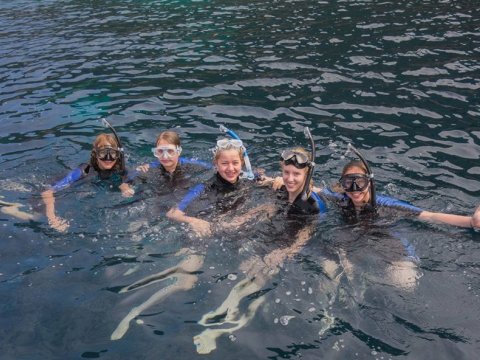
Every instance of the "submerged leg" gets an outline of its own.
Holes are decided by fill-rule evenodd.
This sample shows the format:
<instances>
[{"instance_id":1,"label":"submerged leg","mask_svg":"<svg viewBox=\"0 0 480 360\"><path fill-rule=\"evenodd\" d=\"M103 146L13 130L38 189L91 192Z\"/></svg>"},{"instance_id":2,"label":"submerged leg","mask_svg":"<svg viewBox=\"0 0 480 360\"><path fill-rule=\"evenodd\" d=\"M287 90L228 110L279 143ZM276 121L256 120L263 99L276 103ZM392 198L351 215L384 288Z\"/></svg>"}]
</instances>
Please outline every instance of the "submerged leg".
<instances>
[{"instance_id":1,"label":"submerged leg","mask_svg":"<svg viewBox=\"0 0 480 360\"><path fill-rule=\"evenodd\" d=\"M246 313L237 320L231 320L227 322L236 325L230 328L216 329L208 328L202 332L198 335L194 336L194 343L199 354L207 354L216 349L216 339L225 334L230 334L246 325L254 316L256 312L259 307L263 302L265 300L265 296L261 296L253 301L248 307Z\"/></svg>"},{"instance_id":2,"label":"submerged leg","mask_svg":"<svg viewBox=\"0 0 480 360\"><path fill-rule=\"evenodd\" d=\"M237 315L239 311L239 304L242 299L255 292L260 290L264 283L246 278L236 284L222 304L215 310L203 315L201 319L198 323L204 326L219 325L226 323L230 323Z\"/></svg>"},{"instance_id":3,"label":"submerged leg","mask_svg":"<svg viewBox=\"0 0 480 360\"><path fill-rule=\"evenodd\" d=\"M199 269L203 263L203 256L197 255L190 255L177 266L167 269L160 273L141 280L121 290L120 292L125 292L145 286L153 282L164 280L169 278L173 278L174 282L168 286L159 290L143 303L140 305L131 309L127 316L122 320L114 331L111 336L111 340L117 340L123 337L128 330L130 321L137 317L144 311L168 296L179 291L185 291L191 289L197 281L197 276L187 272L193 272Z\"/></svg>"},{"instance_id":4,"label":"submerged leg","mask_svg":"<svg viewBox=\"0 0 480 360\"><path fill-rule=\"evenodd\" d=\"M170 278L172 274L177 273L187 273L196 271L202 266L203 262L203 256L197 255L189 255L187 258L175 266L169 268L159 273L152 275L146 277L142 279L137 281L132 284L121 289L118 293L123 293L141 288L150 284Z\"/></svg>"},{"instance_id":5,"label":"submerged leg","mask_svg":"<svg viewBox=\"0 0 480 360\"><path fill-rule=\"evenodd\" d=\"M40 217L39 216L38 214L32 214L19 210L19 208L23 205L16 203L10 203L2 201L0 201L0 211L5 214L15 217L22 220L36 220Z\"/></svg>"}]
</instances>

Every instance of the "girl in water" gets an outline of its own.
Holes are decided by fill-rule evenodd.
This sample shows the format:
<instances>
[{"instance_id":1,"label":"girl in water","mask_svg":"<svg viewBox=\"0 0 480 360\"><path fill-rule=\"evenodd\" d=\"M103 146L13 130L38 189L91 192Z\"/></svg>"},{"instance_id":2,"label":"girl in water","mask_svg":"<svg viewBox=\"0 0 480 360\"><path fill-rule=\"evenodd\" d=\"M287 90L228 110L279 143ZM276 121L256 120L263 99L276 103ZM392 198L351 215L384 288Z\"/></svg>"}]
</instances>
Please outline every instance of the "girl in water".
<instances>
[{"instance_id":1,"label":"girl in water","mask_svg":"<svg viewBox=\"0 0 480 360\"><path fill-rule=\"evenodd\" d=\"M257 222L260 216L269 219L273 225L269 229L268 247L274 246L274 250L262 255L266 251L263 243L257 254L242 263L239 268L246 274L246 278L236 284L222 304L215 310L204 315L198 323L208 328L193 338L198 353L204 354L209 353L216 348L216 339L224 334L230 334L246 325L253 317L265 298L264 296L254 296L253 294L260 291L274 274L278 272L285 260L297 254L308 241L314 228L314 223L326 210L325 202L312 190L311 178L314 166L311 153L302 148L298 147L291 150L287 150L281 153L281 163L283 185L276 193L276 201L272 204L262 205L229 222L230 229L236 229L253 219ZM253 299L244 314L240 313L239 306L240 302L248 297ZM228 328L217 328L227 323Z\"/></svg>"},{"instance_id":2,"label":"girl in water","mask_svg":"<svg viewBox=\"0 0 480 360\"><path fill-rule=\"evenodd\" d=\"M62 179L54 184L47 190L42 193L41 196L46 208L46 215L50 226L60 232L65 232L69 226L69 222L61 217L56 215L55 208L55 193L66 188L76 182L87 177L95 175L102 181L108 180L118 184L118 187L124 196L133 195L133 190L128 184L121 182L126 174L124 155L122 146L118 137L111 126L107 124L112 130L114 134L101 133L94 140L89 163L83 164L72 171Z\"/></svg>"},{"instance_id":3,"label":"girl in water","mask_svg":"<svg viewBox=\"0 0 480 360\"><path fill-rule=\"evenodd\" d=\"M319 190L320 194L337 205L340 209L346 221L351 224L369 224L373 218L403 217L415 217L420 220L469 228L480 228L480 206L472 216L466 216L436 212L430 212L396 199L376 194L374 178L369 166L365 159L353 146L349 145L350 149L361 159L351 161L344 166L339 182L333 187L333 191L326 188ZM400 238L398 242L403 245L407 258L390 260L390 264L387 270L389 281L392 285L407 290L411 290L415 288L418 277L416 264L411 259L417 259L413 246L405 239ZM353 266L347 254L347 249L342 247L337 249L338 256L347 277L351 279L353 275ZM330 268L335 269L333 262L329 262ZM365 232L371 227L367 226ZM357 240L361 235L357 235ZM387 257L391 255L385 253Z\"/></svg>"},{"instance_id":4,"label":"girl in water","mask_svg":"<svg viewBox=\"0 0 480 360\"><path fill-rule=\"evenodd\" d=\"M444 213L426 211L419 208L398 200L384 196L377 196L373 177L367 163L363 160L353 160L345 165L340 178L339 183L335 185L333 191L325 188L319 192L338 205L348 221L356 221L364 217L368 217L375 214L379 216L394 212L415 216L421 220L452 225L462 227L478 228L480 225L480 208L477 209L472 216L466 216Z\"/></svg>"},{"instance_id":5,"label":"girl in water","mask_svg":"<svg viewBox=\"0 0 480 360\"><path fill-rule=\"evenodd\" d=\"M155 146L152 150L153 155L158 159L147 164L138 166L135 173L134 171L128 180L131 181L138 176L143 180L143 176L138 173L150 173L157 178L154 179L159 181L163 184L167 185L168 189L181 185L187 174L192 174L199 169L210 169L213 167L209 163L199 160L181 157L182 149L179 135L174 131L169 130L160 133L156 139Z\"/></svg>"},{"instance_id":6,"label":"girl in water","mask_svg":"<svg viewBox=\"0 0 480 360\"><path fill-rule=\"evenodd\" d=\"M188 193L178 205L167 212L168 219L188 224L197 236L203 237L212 234L214 217L220 212L224 213L234 209L242 204L244 199L242 190L246 188L245 180L240 177L244 163L244 147L241 140L231 139L220 139L213 151L214 155L213 163L216 169L216 173L209 182L192 187ZM204 254L185 248L176 253L186 257L180 263L159 273L140 280L129 286L122 289L121 293L131 291L148 285L154 282L170 279L175 280L172 284L161 289L140 305L132 309L119 324L112 334L110 339L115 340L121 339L128 329L130 321L152 306L173 293L191 289L197 281L196 272L203 266ZM194 213L187 214L187 208Z\"/></svg>"}]
</instances>

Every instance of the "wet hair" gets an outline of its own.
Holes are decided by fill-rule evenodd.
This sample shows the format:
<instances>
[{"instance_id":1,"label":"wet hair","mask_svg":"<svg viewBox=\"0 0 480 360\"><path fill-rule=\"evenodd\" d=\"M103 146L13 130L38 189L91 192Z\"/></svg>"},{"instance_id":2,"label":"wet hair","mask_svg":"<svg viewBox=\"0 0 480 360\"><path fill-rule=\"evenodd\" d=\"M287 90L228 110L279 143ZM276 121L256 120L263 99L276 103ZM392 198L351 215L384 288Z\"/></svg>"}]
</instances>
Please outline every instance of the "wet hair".
<instances>
[{"instance_id":1,"label":"wet hair","mask_svg":"<svg viewBox=\"0 0 480 360\"><path fill-rule=\"evenodd\" d=\"M341 175L342 176L344 176L350 169L355 168L360 168L364 174L367 174L368 172L364 164L361 160L353 160L349 162L343 167L343 169ZM332 186L333 191L341 193L345 193L345 191L341 185L339 181L335 183Z\"/></svg>"},{"instance_id":2,"label":"wet hair","mask_svg":"<svg viewBox=\"0 0 480 360\"><path fill-rule=\"evenodd\" d=\"M159 134L156 140L155 145L157 146L160 141L163 140L170 144L177 146L181 146L180 142L180 138L178 134L174 131L168 130L170 131L164 131Z\"/></svg>"},{"instance_id":3,"label":"wet hair","mask_svg":"<svg viewBox=\"0 0 480 360\"><path fill-rule=\"evenodd\" d=\"M106 171L101 169L99 167L95 150L100 147L103 147L103 144L107 143L111 145L111 147L118 150L119 149L119 145L114 135L106 133L100 133L95 139L93 143L93 147L90 158L90 165L98 172ZM115 171L121 174L125 173L125 168L123 154L121 154L118 158L114 166L110 171Z\"/></svg>"},{"instance_id":4,"label":"wet hair","mask_svg":"<svg viewBox=\"0 0 480 360\"><path fill-rule=\"evenodd\" d=\"M213 150L214 154L213 161L214 165L217 162L221 154L225 151L235 150L237 149L232 148L230 149L215 149ZM238 149L238 153L240 158L242 167L243 167L245 163L244 154L244 148L242 147Z\"/></svg>"},{"instance_id":5,"label":"wet hair","mask_svg":"<svg viewBox=\"0 0 480 360\"><path fill-rule=\"evenodd\" d=\"M296 147L290 150L305 155L311 162L312 160L312 156L311 152L307 151L305 148L301 147ZM313 187L313 180L310 180L310 182L307 193L309 194L311 191ZM302 169L304 169L306 170L305 175L308 176L309 167L306 167ZM283 170L283 166L285 165L283 160L281 160L280 163Z\"/></svg>"}]
</instances>

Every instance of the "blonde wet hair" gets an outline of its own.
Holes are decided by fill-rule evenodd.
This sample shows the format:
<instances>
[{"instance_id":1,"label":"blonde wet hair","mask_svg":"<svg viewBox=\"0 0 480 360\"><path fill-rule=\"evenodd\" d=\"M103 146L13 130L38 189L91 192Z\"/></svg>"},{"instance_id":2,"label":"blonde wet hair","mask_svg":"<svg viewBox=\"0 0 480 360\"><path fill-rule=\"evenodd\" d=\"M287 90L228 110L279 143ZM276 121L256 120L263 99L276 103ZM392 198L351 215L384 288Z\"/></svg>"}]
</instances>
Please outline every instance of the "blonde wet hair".
<instances>
[{"instance_id":1,"label":"blonde wet hair","mask_svg":"<svg viewBox=\"0 0 480 360\"><path fill-rule=\"evenodd\" d=\"M157 137L155 144L157 146L160 141L163 140L170 144L180 147L181 146L179 134L174 131L170 130L167 131L164 131L160 133Z\"/></svg>"}]
</instances>

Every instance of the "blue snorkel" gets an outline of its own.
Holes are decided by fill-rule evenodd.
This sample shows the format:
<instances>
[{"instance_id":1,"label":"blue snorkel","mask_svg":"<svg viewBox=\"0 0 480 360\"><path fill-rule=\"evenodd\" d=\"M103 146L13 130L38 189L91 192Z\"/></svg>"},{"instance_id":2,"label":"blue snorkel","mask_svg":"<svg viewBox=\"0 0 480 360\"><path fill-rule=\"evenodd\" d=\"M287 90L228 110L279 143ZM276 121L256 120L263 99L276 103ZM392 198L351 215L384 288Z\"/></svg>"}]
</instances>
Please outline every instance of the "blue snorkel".
<instances>
[{"instance_id":1,"label":"blue snorkel","mask_svg":"<svg viewBox=\"0 0 480 360\"><path fill-rule=\"evenodd\" d=\"M308 198L308 191L310 183L312 179L315 165L315 144L312 136L310 131L308 127L304 127L304 133L306 137L310 140L311 150L311 157L309 166L309 170L302 192L301 199L305 202Z\"/></svg>"},{"instance_id":2,"label":"blue snorkel","mask_svg":"<svg viewBox=\"0 0 480 360\"><path fill-rule=\"evenodd\" d=\"M376 209L376 193L374 175L369 166L367 162L361 153L350 143L349 143L347 147L349 151L350 150L353 151L363 164L364 165L371 183L370 192L370 201L371 205L374 210Z\"/></svg>"},{"instance_id":3,"label":"blue snorkel","mask_svg":"<svg viewBox=\"0 0 480 360\"><path fill-rule=\"evenodd\" d=\"M248 154L245 146L244 145L245 150L244 151L244 158L246 171L243 173L243 177L248 178L246 179L252 180L255 178L254 174L252 170L251 164L249 160ZM231 137L238 140L241 140L239 136L233 131L227 128L223 125L220 125L219 130L220 128L220 131L227 134Z\"/></svg>"}]
</instances>

